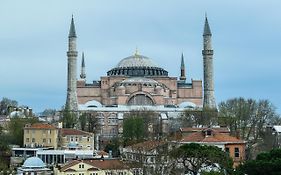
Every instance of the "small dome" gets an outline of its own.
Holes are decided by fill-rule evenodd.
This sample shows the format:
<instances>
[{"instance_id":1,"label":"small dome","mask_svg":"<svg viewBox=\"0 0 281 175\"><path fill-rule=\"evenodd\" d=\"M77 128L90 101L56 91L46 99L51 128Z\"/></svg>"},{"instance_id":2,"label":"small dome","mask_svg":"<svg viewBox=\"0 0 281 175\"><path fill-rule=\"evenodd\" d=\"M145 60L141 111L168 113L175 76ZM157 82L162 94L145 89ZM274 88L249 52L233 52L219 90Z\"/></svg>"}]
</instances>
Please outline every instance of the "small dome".
<instances>
[{"instance_id":1,"label":"small dome","mask_svg":"<svg viewBox=\"0 0 281 175\"><path fill-rule=\"evenodd\" d=\"M9 118L14 118L18 117L23 118L25 117L24 113L21 111L14 111L12 112L11 112L9 116L11 117Z\"/></svg>"},{"instance_id":2,"label":"small dome","mask_svg":"<svg viewBox=\"0 0 281 175\"><path fill-rule=\"evenodd\" d=\"M29 157L31 158L27 158L24 163L23 166L25 168L43 168L47 166L45 164L40 158L36 157Z\"/></svg>"},{"instance_id":3,"label":"small dome","mask_svg":"<svg viewBox=\"0 0 281 175\"><path fill-rule=\"evenodd\" d=\"M66 146L69 148L78 148L79 147L77 143L71 142Z\"/></svg>"}]
</instances>

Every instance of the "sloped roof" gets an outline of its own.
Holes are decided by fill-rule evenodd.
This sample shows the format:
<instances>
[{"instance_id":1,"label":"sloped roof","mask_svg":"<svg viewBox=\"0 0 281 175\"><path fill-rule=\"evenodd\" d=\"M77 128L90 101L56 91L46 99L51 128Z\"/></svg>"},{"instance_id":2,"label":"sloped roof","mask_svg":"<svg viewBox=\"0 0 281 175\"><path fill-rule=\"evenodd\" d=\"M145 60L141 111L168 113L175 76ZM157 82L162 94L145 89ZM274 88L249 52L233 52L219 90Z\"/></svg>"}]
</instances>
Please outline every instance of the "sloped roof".
<instances>
[{"instance_id":1,"label":"sloped roof","mask_svg":"<svg viewBox=\"0 0 281 175\"><path fill-rule=\"evenodd\" d=\"M206 127L202 128L201 128L185 127L187 128L180 128L180 131L183 132L196 132L204 130L209 128ZM221 128L210 128L213 130L220 133L230 133L230 130L228 128L224 127L219 127Z\"/></svg>"},{"instance_id":2,"label":"sloped roof","mask_svg":"<svg viewBox=\"0 0 281 175\"><path fill-rule=\"evenodd\" d=\"M281 125L274 125L273 128L275 131L279 133L280 131L281 133Z\"/></svg>"},{"instance_id":3,"label":"sloped roof","mask_svg":"<svg viewBox=\"0 0 281 175\"><path fill-rule=\"evenodd\" d=\"M35 124L25 126L25 129L58 129L54 126L46 123L33 123Z\"/></svg>"},{"instance_id":4,"label":"sloped roof","mask_svg":"<svg viewBox=\"0 0 281 175\"><path fill-rule=\"evenodd\" d=\"M207 137L203 131L205 130L201 130L196 132L195 132L183 138L182 138L181 142L202 142L206 143L215 142L234 143L244 143L246 142L242 140L232 136L225 134L212 130L212 135L208 135Z\"/></svg>"},{"instance_id":5,"label":"sloped roof","mask_svg":"<svg viewBox=\"0 0 281 175\"><path fill-rule=\"evenodd\" d=\"M152 150L158 147L159 146L163 145L167 143L166 141L150 140L151 141L147 141L139 143L138 143L127 147L131 147L134 150L145 150L147 151Z\"/></svg>"},{"instance_id":6,"label":"sloped roof","mask_svg":"<svg viewBox=\"0 0 281 175\"><path fill-rule=\"evenodd\" d=\"M63 166L62 165L61 171L63 171L65 172L72 167L77 164L81 163L85 163L94 167L89 168L92 169L111 170L122 169L126 169L130 168L123 162L117 159L100 159L96 160L74 160L68 163Z\"/></svg>"},{"instance_id":7,"label":"sloped roof","mask_svg":"<svg viewBox=\"0 0 281 175\"><path fill-rule=\"evenodd\" d=\"M62 136L71 135L91 135L91 133L84 131L75 129L67 128L61 128L60 131Z\"/></svg>"}]
</instances>

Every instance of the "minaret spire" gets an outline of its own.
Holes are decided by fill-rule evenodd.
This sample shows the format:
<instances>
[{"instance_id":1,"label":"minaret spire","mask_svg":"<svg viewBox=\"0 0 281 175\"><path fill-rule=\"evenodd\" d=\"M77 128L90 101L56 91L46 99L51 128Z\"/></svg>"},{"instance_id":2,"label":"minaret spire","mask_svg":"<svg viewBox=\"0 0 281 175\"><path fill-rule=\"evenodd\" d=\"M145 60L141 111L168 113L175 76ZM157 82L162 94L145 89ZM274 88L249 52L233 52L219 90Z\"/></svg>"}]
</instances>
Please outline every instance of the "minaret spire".
<instances>
[{"instance_id":1,"label":"minaret spire","mask_svg":"<svg viewBox=\"0 0 281 175\"><path fill-rule=\"evenodd\" d=\"M204 96L203 107L212 109L216 109L216 104L214 94L214 81L213 62L213 53L211 39L212 36L208 21L207 16L205 16L205 21L203 35L203 48L202 53L203 57L203 61L204 81Z\"/></svg>"},{"instance_id":2,"label":"minaret spire","mask_svg":"<svg viewBox=\"0 0 281 175\"><path fill-rule=\"evenodd\" d=\"M82 58L81 67L81 71L80 78L82 79L86 79L85 65L84 56L84 52L82 52Z\"/></svg>"},{"instance_id":3,"label":"minaret spire","mask_svg":"<svg viewBox=\"0 0 281 175\"><path fill-rule=\"evenodd\" d=\"M76 50L76 38L77 38L75 30L74 19L72 15L68 39L68 49L67 53L68 61L68 69L67 75L68 73L67 86L67 93L66 106L65 104L66 109L72 112L76 112L78 111L77 92L76 93L77 87L77 79L76 81L77 75L77 57L78 53Z\"/></svg>"},{"instance_id":4,"label":"minaret spire","mask_svg":"<svg viewBox=\"0 0 281 175\"><path fill-rule=\"evenodd\" d=\"M75 37L76 38L77 37L76 34L75 26L74 21L73 14L72 16L71 23L69 32L69 36L68 37L70 38Z\"/></svg>"},{"instance_id":5,"label":"minaret spire","mask_svg":"<svg viewBox=\"0 0 281 175\"><path fill-rule=\"evenodd\" d=\"M180 80L184 80L185 82L186 78L185 73L185 69L184 56L182 52L181 59L181 68L180 66L181 71Z\"/></svg>"},{"instance_id":6,"label":"minaret spire","mask_svg":"<svg viewBox=\"0 0 281 175\"><path fill-rule=\"evenodd\" d=\"M204 31L203 36L211 35L210 36L212 35L209 25L207 16L205 13L205 18Z\"/></svg>"}]
</instances>

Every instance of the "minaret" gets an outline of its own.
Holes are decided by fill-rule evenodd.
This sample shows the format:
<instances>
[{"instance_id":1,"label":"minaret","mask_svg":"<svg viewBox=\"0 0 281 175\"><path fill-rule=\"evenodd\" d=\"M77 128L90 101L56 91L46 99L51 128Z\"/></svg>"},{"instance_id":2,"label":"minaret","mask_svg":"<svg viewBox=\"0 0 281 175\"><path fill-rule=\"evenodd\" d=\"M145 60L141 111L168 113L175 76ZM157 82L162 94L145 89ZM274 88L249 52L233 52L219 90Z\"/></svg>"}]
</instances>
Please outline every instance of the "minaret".
<instances>
[{"instance_id":1,"label":"minaret","mask_svg":"<svg viewBox=\"0 0 281 175\"><path fill-rule=\"evenodd\" d=\"M186 79L185 73L185 69L184 56L182 52L181 59L181 68L180 66L181 71L180 80L181 80L185 81Z\"/></svg>"},{"instance_id":2,"label":"minaret","mask_svg":"<svg viewBox=\"0 0 281 175\"><path fill-rule=\"evenodd\" d=\"M213 62L213 53L211 41L212 34L209 26L207 16L205 18L204 32L203 35L203 48L202 53L203 57L203 61L204 81L204 96L203 107L214 109L216 109L216 104L214 94L214 81Z\"/></svg>"},{"instance_id":3,"label":"minaret","mask_svg":"<svg viewBox=\"0 0 281 175\"><path fill-rule=\"evenodd\" d=\"M76 35L74 22L73 15L71 21L71 22L68 39L69 43L68 44L68 49L67 53L68 61L68 69L67 76L68 74L67 85L67 94L66 105L66 109L74 112L78 110L77 95L76 89L77 85L76 78L77 78L76 74L78 73L76 72L77 66L77 57L78 53L76 50L76 40L77 36Z\"/></svg>"},{"instance_id":4,"label":"minaret","mask_svg":"<svg viewBox=\"0 0 281 175\"><path fill-rule=\"evenodd\" d=\"M82 54L82 60L81 67L81 71L80 78L85 80L86 78L85 64L84 57L84 51Z\"/></svg>"}]
</instances>

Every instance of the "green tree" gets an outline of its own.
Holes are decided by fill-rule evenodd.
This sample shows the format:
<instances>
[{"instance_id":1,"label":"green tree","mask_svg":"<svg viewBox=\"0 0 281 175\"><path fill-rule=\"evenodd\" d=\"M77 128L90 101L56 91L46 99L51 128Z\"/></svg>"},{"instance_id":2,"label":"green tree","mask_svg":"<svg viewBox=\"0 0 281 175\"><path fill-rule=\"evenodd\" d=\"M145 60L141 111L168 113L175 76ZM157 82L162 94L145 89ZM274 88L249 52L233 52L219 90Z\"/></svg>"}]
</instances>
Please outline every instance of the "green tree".
<instances>
[{"instance_id":1,"label":"green tree","mask_svg":"<svg viewBox=\"0 0 281 175\"><path fill-rule=\"evenodd\" d=\"M121 144L118 138L114 138L105 146L105 150L108 154L110 150L111 152L112 150L112 155L113 157L117 157L121 155L120 154L119 147Z\"/></svg>"},{"instance_id":2,"label":"green tree","mask_svg":"<svg viewBox=\"0 0 281 175\"><path fill-rule=\"evenodd\" d=\"M210 166L215 167L220 166L218 167L222 173L224 170L228 172L232 172L232 168L233 162L231 158L224 152L219 148L214 146L201 145L196 143L191 143L189 144L185 144L175 149L170 152L171 158L175 160L177 164L179 163L183 165L184 169L184 173L192 173L193 175L197 175L202 169L202 168Z\"/></svg>"},{"instance_id":3,"label":"green tree","mask_svg":"<svg viewBox=\"0 0 281 175\"><path fill-rule=\"evenodd\" d=\"M18 102L14 100L12 100L8 98L5 98L4 96L0 102L0 114L3 115L8 115L10 111L8 110L11 108L16 107L18 106Z\"/></svg>"},{"instance_id":4,"label":"green tree","mask_svg":"<svg viewBox=\"0 0 281 175\"><path fill-rule=\"evenodd\" d=\"M66 108L62 111L62 117L63 127L66 128L74 128L76 126L77 122L77 113L69 110L70 109Z\"/></svg>"},{"instance_id":5,"label":"green tree","mask_svg":"<svg viewBox=\"0 0 281 175\"><path fill-rule=\"evenodd\" d=\"M87 118L86 113L82 113L79 117L79 119L81 130L85 131L86 129L87 122Z\"/></svg>"},{"instance_id":6,"label":"green tree","mask_svg":"<svg viewBox=\"0 0 281 175\"><path fill-rule=\"evenodd\" d=\"M125 145L135 143L142 141L145 137L145 128L144 121L142 117L135 116L131 116L128 118L124 119L123 124L123 137L124 143Z\"/></svg>"},{"instance_id":7,"label":"green tree","mask_svg":"<svg viewBox=\"0 0 281 175\"><path fill-rule=\"evenodd\" d=\"M8 126L8 140L9 144L14 144L18 145L23 146L23 140L24 132L23 128L24 128L26 124L31 124L39 122L38 119L39 118L31 117L29 118L11 118L9 123Z\"/></svg>"},{"instance_id":8,"label":"green tree","mask_svg":"<svg viewBox=\"0 0 281 175\"><path fill-rule=\"evenodd\" d=\"M0 132L0 139L1 137L0 142L0 170L8 170L9 164L10 163L8 158L11 156L9 145L9 141L8 136L7 134L3 132ZM0 131L2 131L3 128L0 125Z\"/></svg>"},{"instance_id":9,"label":"green tree","mask_svg":"<svg viewBox=\"0 0 281 175\"><path fill-rule=\"evenodd\" d=\"M256 160L250 160L241 165L237 168L237 172L242 175L242 174L257 175L276 175L280 174L281 170L281 149L272 149L271 151L258 154Z\"/></svg>"}]
</instances>

